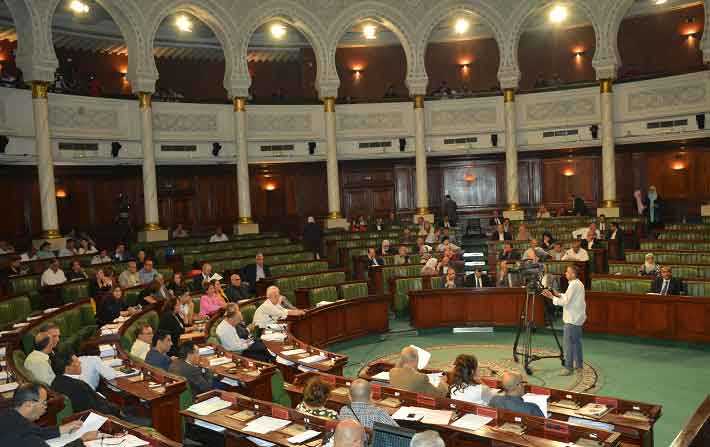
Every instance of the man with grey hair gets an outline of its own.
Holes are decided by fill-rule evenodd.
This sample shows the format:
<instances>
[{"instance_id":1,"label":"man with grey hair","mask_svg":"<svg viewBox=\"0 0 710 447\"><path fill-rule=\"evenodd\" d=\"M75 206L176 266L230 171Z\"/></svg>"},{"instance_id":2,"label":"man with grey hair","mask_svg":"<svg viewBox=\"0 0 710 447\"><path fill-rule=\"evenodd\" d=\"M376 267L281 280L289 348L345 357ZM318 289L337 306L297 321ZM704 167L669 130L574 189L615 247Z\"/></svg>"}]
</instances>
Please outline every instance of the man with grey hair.
<instances>
[{"instance_id":1,"label":"man with grey hair","mask_svg":"<svg viewBox=\"0 0 710 447\"><path fill-rule=\"evenodd\" d=\"M253 324L259 327L264 328L290 316L299 316L304 314L304 311L297 309L287 309L282 305L283 299L278 286L269 286L266 292L266 299L256 310L253 317Z\"/></svg>"},{"instance_id":2,"label":"man with grey hair","mask_svg":"<svg viewBox=\"0 0 710 447\"><path fill-rule=\"evenodd\" d=\"M363 447L366 436L362 425L356 421L351 419L340 421L335 430L333 447Z\"/></svg>"},{"instance_id":3,"label":"man with grey hair","mask_svg":"<svg viewBox=\"0 0 710 447\"><path fill-rule=\"evenodd\" d=\"M410 447L445 447L445 444L438 432L432 430L428 430L423 432L417 433L413 436L410 442Z\"/></svg>"},{"instance_id":4,"label":"man with grey hair","mask_svg":"<svg viewBox=\"0 0 710 447\"><path fill-rule=\"evenodd\" d=\"M372 429L374 422L377 422L397 427L397 423L392 419L388 413L381 408L371 403L371 387L369 382L363 379L356 379L351 383L349 391L350 399L350 404L340 408L339 419L343 420L348 419L355 419L365 428Z\"/></svg>"},{"instance_id":5,"label":"man with grey hair","mask_svg":"<svg viewBox=\"0 0 710 447\"><path fill-rule=\"evenodd\" d=\"M503 374L502 381L502 387L504 391L504 395L498 395L493 397L489 402L489 406L540 417L545 417L540 408L534 403L525 402L522 397L525 392L524 383L520 374L511 371L507 371Z\"/></svg>"},{"instance_id":6,"label":"man with grey hair","mask_svg":"<svg viewBox=\"0 0 710 447\"><path fill-rule=\"evenodd\" d=\"M427 375L422 373L417 370L418 360L418 352L414 347L408 346L403 349L396 367L390 370L390 384L394 387L403 389L407 391L431 395L438 397L445 397L448 392L448 384L445 376L441 377L439 384L435 386L431 383Z\"/></svg>"}]
</instances>

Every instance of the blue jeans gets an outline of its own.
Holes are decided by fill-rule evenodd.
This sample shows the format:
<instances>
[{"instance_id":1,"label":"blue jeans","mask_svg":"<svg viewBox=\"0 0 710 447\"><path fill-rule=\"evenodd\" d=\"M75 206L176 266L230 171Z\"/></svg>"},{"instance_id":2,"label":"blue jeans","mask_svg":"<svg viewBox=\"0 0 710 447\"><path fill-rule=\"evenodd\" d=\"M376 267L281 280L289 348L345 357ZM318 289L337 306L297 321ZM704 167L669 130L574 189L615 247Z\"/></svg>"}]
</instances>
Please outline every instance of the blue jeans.
<instances>
[{"instance_id":1,"label":"blue jeans","mask_svg":"<svg viewBox=\"0 0 710 447\"><path fill-rule=\"evenodd\" d=\"M581 337L582 339L582 326L579 326L565 323L563 329L563 345L565 357L565 362L564 366L569 369L578 368L583 368L583 359Z\"/></svg>"}]
</instances>

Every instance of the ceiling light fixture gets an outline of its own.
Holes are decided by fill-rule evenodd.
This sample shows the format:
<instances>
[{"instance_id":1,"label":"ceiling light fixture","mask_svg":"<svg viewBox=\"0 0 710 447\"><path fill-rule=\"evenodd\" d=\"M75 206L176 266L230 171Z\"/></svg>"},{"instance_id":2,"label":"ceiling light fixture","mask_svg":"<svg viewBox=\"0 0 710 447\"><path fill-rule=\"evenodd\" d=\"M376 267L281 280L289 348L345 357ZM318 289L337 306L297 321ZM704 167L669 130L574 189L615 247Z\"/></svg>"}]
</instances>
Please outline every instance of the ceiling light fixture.
<instances>
[{"instance_id":1,"label":"ceiling light fixture","mask_svg":"<svg viewBox=\"0 0 710 447\"><path fill-rule=\"evenodd\" d=\"M272 25L271 24L270 31L271 34L274 38L279 39L283 38L286 34L286 27L280 23L277 23Z\"/></svg>"},{"instance_id":2,"label":"ceiling light fixture","mask_svg":"<svg viewBox=\"0 0 710 447\"><path fill-rule=\"evenodd\" d=\"M454 27L456 33L460 35L461 35L467 32L470 26L470 22L466 19L462 18L460 18L456 20Z\"/></svg>"},{"instance_id":3,"label":"ceiling light fixture","mask_svg":"<svg viewBox=\"0 0 710 447\"><path fill-rule=\"evenodd\" d=\"M184 32L192 32L193 28L193 24L191 20L186 16L185 15L181 15L177 17L175 21L175 25L179 31Z\"/></svg>"},{"instance_id":4,"label":"ceiling light fixture","mask_svg":"<svg viewBox=\"0 0 710 447\"><path fill-rule=\"evenodd\" d=\"M376 35L377 29L375 25L370 24L363 26L363 34L366 39L371 40L376 39Z\"/></svg>"},{"instance_id":5,"label":"ceiling light fixture","mask_svg":"<svg viewBox=\"0 0 710 447\"><path fill-rule=\"evenodd\" d=\"M657 5L661 5L667 3L667 0L654 0L654 4Z\"/></svg>"},{"instance_id":6,"label":"ceiling light fixture","mask_svg":"<svg viewBox=\"0 0 710 447\"><path fill-rule=\"evenodd\" d=\"M568 10L566 6L560 5L556 5L550 10L549 15L549 19L551 23L558 24L563 22L567 19L568 15Z\"/></svg>"},{"instance_id":7,"label":"ceiling light fixture","mask_svg":"<svg viewBox=\"0 0 710 447\"><path fill-rule=\"evenodd\" d=\"M81 1L77 0L73 0L70 4L69 6L70 10L77 14L85 14L89 12L89 6L85 3Z\"/></svg>"}]
</instances>

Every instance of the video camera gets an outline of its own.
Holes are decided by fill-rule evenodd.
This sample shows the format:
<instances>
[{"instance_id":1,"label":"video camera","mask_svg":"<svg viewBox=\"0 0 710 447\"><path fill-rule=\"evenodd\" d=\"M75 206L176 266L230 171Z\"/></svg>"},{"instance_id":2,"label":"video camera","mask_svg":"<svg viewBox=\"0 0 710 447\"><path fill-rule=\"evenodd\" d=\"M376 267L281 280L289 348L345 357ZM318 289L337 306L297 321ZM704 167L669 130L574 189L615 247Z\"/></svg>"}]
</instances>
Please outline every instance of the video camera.
<instances>
[{"instance_id":1,"label":"video camera","mask_svg":"<svg viewBox=\"0 0 710 447\"><path fill-rule=\"evenodd\" d=\"M517 272L529 293L541 294L546 288L542 283L542 279L544 274L544 264L541 262L535 262L532 260L522 260L517 267Z\"/></svg>"}]
</instances>

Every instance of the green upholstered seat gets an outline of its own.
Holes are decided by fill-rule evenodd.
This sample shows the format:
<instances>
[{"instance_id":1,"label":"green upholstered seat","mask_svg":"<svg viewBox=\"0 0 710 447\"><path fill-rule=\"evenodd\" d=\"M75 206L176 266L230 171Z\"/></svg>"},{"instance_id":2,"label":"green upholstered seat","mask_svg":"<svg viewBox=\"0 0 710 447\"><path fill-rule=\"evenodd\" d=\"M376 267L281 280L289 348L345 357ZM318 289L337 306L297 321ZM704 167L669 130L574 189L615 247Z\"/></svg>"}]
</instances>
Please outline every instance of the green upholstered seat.
<instances>
[{"instance_id":1,"label":"green upholstered seat","mask_svg":"<svg viewBox=\"0 0 710 447\"><path fill-rule=\"evenodd\" d=\"M242 316L246 324L248 325L252 323L255 312L257 307L254 304L250 304L245 306L240 306L240 310L242 314Z\"/></svg>"},{"instance_id":2,"label":"green upholstered seat","mask_svg":"<svg viewBox=\"0 0 710 447\"><path fill-rule=\"evenodd\" d=\"M387 266L383 267L382 271L382 275L384 288L384 293L386 294L390 293L389 288L389 279L393 277L418 276L421 272L422 266L420 265L407 265L401 266Z\"/></svg>"},{"instance_id":3,"label":"green upholstered seat","mask_svg":"<svg viewBox=\"0 0 710 447\"><path fill-rule=\"evenodd\" d=\"M440 276L432 276L430 279L432 289L443 288L444 284L443 278Z\"/></svg>"},{"instance_id":4,"label":"green upholstered seat","mask_svg":"<svg viewBox=\"0 0 710 447\"><path fill-rule=\"evenodd\" d=\"M685 281L687 292L689 296L695 296L710 297L710 281Z\"/></svg>"},{"instance_id":5,"label":"green upholstered seat","mask_svg":"<svg viewBox=\"0 0 710 447\"><path fill-rule=\"evenodd\" d=\"M63 303L70 303L82 300L83 299L88 298L90 294L89 289L89 283L86 281L82 281L77 283L68 283L61 286L61 295Z\"/></svg>"},{"instance_id":6,"label":"green upholstered seat","mask_svg":"<svg viewBox=\"0 0 710 447\"><path fill-rule=\"evenodd\" d=\"M409 309L409 301L408 292L411 290L422 290L422 277L416 278L406 278L396 279L394 282L393 301L394 299L394 310L398 317L406 315Z\"/></svg>"},{"instance_id":7,"label":"green upholstered seat","mask_svg":"<svg viewBox=\"0 0 710 447\"><path fill-rule=\"evenodd\" d=\"M309 262L298 262L275 265L271 267L271 274L274 276L291 275L299 273L306 273L328 270L328 261L311 261Z\"/></svg>"},{"instance_id":8,"label":"green upholstered seat","mask_svg":"<svg viewBox=\"0 0 710 447\"><path fill-rule=\"evenodd\" d=\"M71 401L68 397L64 396L64 405L62 409L56 414L56 426L62 425L62 423L67 417L71 416L74 412L73 407Z\"/></svg>"},{"instance_id":9,"label":"green upholstered seat","mask_svg":"<svg viewBox=\"0 0 710 447\"><path fill-rule=\"evenodd\" d=\"M26 275L10 278L8 283L10 294L15 295L37 290L40 288L40 275Z\"/></svg>"},{"instance_id":10,"label":"green upholstered seat","mask_svg":"<svg viewBox=\"0 0 710 447\"><path fill-rule=\"evenodd\" d=\"M142 290L141 288L132 288L124 290L124 299L126 303L130 306L135 306L138 302L138 297Z\"/></svg>"},{"instance_id":11,"label":"green upholstered seat","mask_svg":"<svg viewBox=\"0 0 710 447\"><path fill-rule=\"evenodd\" d=\"M11 325L18 322L24 321L31 313L32 309L30 299L26 296L22 295L0 302L0 327Z\"/></svg>"},{"instance_id":12,"label":"green upholstered seat","mask_svg":"<svg viewBox=\"0 0 710 447\"><path fill-rule=\"evenodd\" d=\"M340 295L342 299L349 299L366 296L369 294L368 286L366 282L359 282L353 283L343 284L339 286L340 291Z\"/></svg>"},{"instance_id":13,"label":"green upholstered seat","mask_svg":"<svg viewBox=\"0 0 710 447\"><path fill-rule=\"evenodd\" d=\"M323 287L314 288L309 290L309 300L311 307L315 307L319 303L325 301L330 302L334 302L338 300L338 291L336 286L327 286Z\"/></svg>"},{"instance_id":14,"label":"green upholstered seat","mask_svg":"<svg viewBox=\"0 0 710 447\"><path fill-rule=\"evenodd\" d=\"M290 396L286 391L284 385L284 378L282 373L278 368L271 378L272 402L279 404L288 408L292 406L292 402Z\"/></svg>"},{"instance_id":15,"label":"green upholstered seat","mask_svg":"<svg viewBox=\"0 0 710 447\"><path fill-rule=\"evenodd\" d=\"M28 354L22 350L14 350L12 353L12 357L15 368L17 373L29 381L35 381L35 379L31 372L24 367L25 360Z\"/></svg>"}]
</instances>

